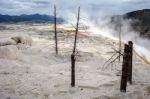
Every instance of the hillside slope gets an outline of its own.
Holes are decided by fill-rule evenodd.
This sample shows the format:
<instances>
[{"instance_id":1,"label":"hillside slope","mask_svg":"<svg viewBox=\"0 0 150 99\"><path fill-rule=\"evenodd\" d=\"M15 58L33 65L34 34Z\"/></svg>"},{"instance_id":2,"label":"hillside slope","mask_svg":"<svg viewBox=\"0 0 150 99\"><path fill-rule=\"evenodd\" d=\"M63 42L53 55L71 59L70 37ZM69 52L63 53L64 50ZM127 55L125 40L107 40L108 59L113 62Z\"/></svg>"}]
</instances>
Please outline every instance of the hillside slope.
<instances>
[{"instance_id":1,"label":"hillside slope","mask_svg":"<svg viewBox=\"0 0 150 99\"><path fill-rule=\"evenodd\" d=\"M141 36L145 37L150 38L150 9L146 9L142 10L139 10L131 12L128 13L124 15L126 18L135 20L135 21L132 25L135 30L139 32L140 32Z\"/></svg>"}]
</instances>

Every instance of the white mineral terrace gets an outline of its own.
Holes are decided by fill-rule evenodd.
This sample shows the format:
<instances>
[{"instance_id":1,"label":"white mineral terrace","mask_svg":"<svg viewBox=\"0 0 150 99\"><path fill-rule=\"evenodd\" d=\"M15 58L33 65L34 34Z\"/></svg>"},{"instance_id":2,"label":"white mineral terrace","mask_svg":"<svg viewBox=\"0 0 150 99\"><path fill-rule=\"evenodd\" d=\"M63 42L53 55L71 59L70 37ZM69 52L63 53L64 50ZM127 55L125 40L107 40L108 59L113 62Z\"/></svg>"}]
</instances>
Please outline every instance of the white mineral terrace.
<instances>
[{"instance_id":1,"label":"white mineral terrace","mask_svg":"<svg viewBox=\"0 0 150 99\"><path fill-rule=\"evenodd\" d=\"M128 84L127 91L128 92L124 93L120 92L120 79L122 64L122 59L120 64L117 59L113 64L104 66L104 64L114 53L113 48L118 49L118 41L111 39L107 37L91 35L91 34L82 33L78 35L77 43L76 70L76 84L75 88L71 88L70 84L71 80L71 67L70 56L72 52L74 39L74 32L66 31L64 30L63 32L59 31L58 36L58 55L55 55L55 44L54 39L53 26L49 24L13 24L9 25L5 24L0 24L8 28L5 30L0 30L0 87L0 99L150 99L150 76L148 76L150 73L150 65L144 63L141 59L150 61L145 54L148 55L146 51L142 52L143 49L138 51L136 46L135 48L136 52L134 50L133 57L133 85ZM14 40L12 42L12 37L18 37ZM17 43L18 39L22 43Z\"/></svg>"}]
</instances>

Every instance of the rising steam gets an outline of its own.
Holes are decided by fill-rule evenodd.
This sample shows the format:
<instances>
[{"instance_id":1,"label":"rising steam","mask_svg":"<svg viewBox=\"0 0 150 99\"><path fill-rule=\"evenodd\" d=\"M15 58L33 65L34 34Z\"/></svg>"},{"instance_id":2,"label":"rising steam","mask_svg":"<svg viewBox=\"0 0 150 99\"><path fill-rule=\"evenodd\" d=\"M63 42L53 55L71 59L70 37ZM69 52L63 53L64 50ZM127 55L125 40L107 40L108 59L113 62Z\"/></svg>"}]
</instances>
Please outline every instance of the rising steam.
<instances>
[{"instance_id":1,"label":"rising steam","mask_svg":"<svg viewBox=\"0 0 150 99\"><path fill-rule=\"evenodd\" d=\"M135 3L131 0L109 0L111 1L103 0L97 3L97 0L89 0L85 1L81 0L70 0L72 1L66 0L62 0L58 2L56 1L58 0L52 0L56 5L58 8L58 15L66 19L69 24L76 24L77 10L78 6L81 6L81 18L80 23L81 23L89 27L89 31L90 31L92 35L103 36L108 37L112 39L118 40L119 30L120 27L122 42L128 43L126 42L131 41L133 41L135 50L140 54L140 56L144 57L150 61L150 44L148 43L150 40L140 37L140 33L139 33L131 28L131 23L134 22L134 21L130 19L126 19L122 18L119 16L119 20L117 19L113 24L111 17L113 15L122 14L130 11L121 10L121 8L120 6L122 3L126 5L127 6L123 6L124 8L129 10L130 6L132 6L130 10L131 11L132 10L140 9L140 8L136 6L132 5L127 5L131 2L133 4ZM116 7L112 6L114 5L118 6ZM65 6L63 5L66 4Z\"/></svg>"},{"instance_id":2,"label":"rising steam","mask_svg":"<svg viewBox=\"0 0 150 99\"><path fill-rule=\"evenodd\" d=\"M81 19L80 22L82 24L89 27L89 32L90 30L91 35L102 36L110 38L114 40L120 41L119 40L119 32L121 32L121 38L123 43L127 43L129 41L133 41L134 45L134 49L139 56L146 62L144 63L150 63L150 44L147 42L150 42L150 40L146 38L143 38L141 37L139 32L133 30L131 26L131 24L135 21L130 19L125 19L120 16L113 22L112 21L112 17L110 16L105 16L105 17L102 15L97 18L95 16L94 18L87 14L83 13L80 19ZM75 21L70 20L67 22L71 23L75 23ZM75 17L71 19L76 19L76 17ZM69 14L72 15L74 14Z\"/></svg>"},{"instance_id":3,"label":"rising steam","mask_svg":"<svg viewBox=\"0 0 150 99\"><path fill-rule=\"evenodd\" d=\"M137 53L146 63L150 63L150 43L149 45L150 40L146 38L143 38L141 37L139 32L133 30L131 26L131 22L132 23L135 21L130 19L125 19L120 17L120 19L117 19L117 25L114 21L113 23L110 17L100 17L97 19L95 19L85 20L81 22L84 23L84 24L89 26L89 29L90 33L94 34L98 36L103 36L116 40L120 41L119 40L119 33L120 32L121 32L121 34L122 42L127 43L129 41L133 41L134 45L134 48ZM121 30L119 31L119 27L120 29Z\"/></svg>"}]
</instances>

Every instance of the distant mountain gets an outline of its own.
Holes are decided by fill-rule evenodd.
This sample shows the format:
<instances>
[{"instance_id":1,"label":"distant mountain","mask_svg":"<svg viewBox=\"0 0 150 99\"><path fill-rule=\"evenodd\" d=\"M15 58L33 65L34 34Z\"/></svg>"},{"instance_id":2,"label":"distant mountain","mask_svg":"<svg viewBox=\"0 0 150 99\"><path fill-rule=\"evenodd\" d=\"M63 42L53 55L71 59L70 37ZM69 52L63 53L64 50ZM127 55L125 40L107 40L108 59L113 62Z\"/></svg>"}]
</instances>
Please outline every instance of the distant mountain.
<instances>
[{"instance_id":1,"label":"distant mountain","mask_svg":"<svg viewBox=\"0 0 150 99\"><path fill-rule=\"evenodd\" d=\"M39 23L43 22L41 23L45 22L43 23L48 22L53 22L54 20L54 16L43 15L39 14L27 15L14 16L8 15L1 15L0 13L0 23L4 22L5 23L21 22L35 22ZM61 18L57 18L57 22L60 23L64 22L65 21Z\"/></svg>"},{"instance_id":2,"label":"distant mountain","mask_svg":"<svg viewBox=\"0 0 150 99\"><path fill-rule=\"evenodd\" d=\"M150 38L150 9L142 9L144 10L139 10L130 12L123 15L118 15L114 16L111 18L111 22L116 25L116 29L119 24L120 20L128 19L132 19L133 21L131 25L134 30L138 32L139 32L142 37Z\"/></svg>"},{"instance_id":3,"label":"distant mountain","mask_svg":"<svg viewBox=\"0 0 150 99\"><path fill-rule=\"evenodd\" d=\"M139 10L131 12L128 13L124 15L124 17L129 19L138 20L136 21L132 24L132 25L135 30L140 32L141 36L150 38L150 9L146 9L142 10Z\"/></svg>"}]
</instances>

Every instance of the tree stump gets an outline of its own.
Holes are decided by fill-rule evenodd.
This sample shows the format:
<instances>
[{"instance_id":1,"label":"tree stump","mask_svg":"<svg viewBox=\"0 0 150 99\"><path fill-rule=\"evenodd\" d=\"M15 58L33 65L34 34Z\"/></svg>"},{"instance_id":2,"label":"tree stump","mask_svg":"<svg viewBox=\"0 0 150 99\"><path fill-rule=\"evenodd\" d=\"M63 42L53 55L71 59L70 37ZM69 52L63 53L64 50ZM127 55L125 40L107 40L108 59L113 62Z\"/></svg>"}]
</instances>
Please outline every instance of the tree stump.
<instances>
[{"instance_id":1,"label":"tree stump","mask_svg":"<svg viewBox=\"0 0 150 99\"><path fill-rule=\"evenodd\" d=\"M123 59L122 72L121 80L120 91L122 92L126 92L127 82L128 74L129 60L129 45L125 44L124 54Z\"/></svg>"},{"instance_id":2,"label":"tree stump","mask_svg":"<svg viewBox=\"0 0 150 99\"><path fill-rule=\"evenodd\" d=\"M73 53L71 56L71 87L74 87L75 85L75 55Z\"/></svg>"},{"instance_id":3,"label":"tree stump","mask_svg":"<svg viewBox=\"0 0 150 99\"><path fill-rule=\"evenodd\" d=\"M129 68L128 72L129 70L128 75L129 73L128 80L131 85L132 83L132 64L133 58L132 60L133 56L133 45L132 41L130 41L128 42L129 46L129 66L128 70Z\"/></svg>"}]
</instances>

